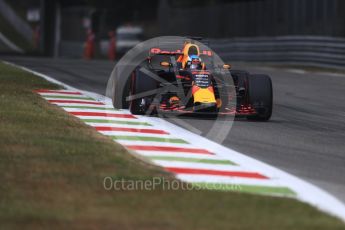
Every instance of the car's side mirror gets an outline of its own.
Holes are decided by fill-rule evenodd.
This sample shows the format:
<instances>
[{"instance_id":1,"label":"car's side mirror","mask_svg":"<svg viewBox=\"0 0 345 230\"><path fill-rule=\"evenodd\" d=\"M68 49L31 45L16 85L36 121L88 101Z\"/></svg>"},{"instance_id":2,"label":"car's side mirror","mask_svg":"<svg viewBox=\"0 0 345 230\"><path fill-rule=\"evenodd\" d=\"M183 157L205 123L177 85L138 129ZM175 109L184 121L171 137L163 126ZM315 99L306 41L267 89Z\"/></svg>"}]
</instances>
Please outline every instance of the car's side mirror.
<instances>
[{"instance_id":1,"label":"car's side mirror","mask_svg":"<svg viewBox=\"0 0 345 230\"><path fill-rule=\"evenodd\" d=\"M166 67L170 67L171 65L171 63L164 61L159 63L161 64L159 65Z\"/></svg>"},{"instance_id":2,"label":"car's side mirror","mask_svg":"<svg viewBox=\"0 0 345 230\"><path fill-rule=\"evenodd\" d=\"M229 64L225 64L224 63L223 68L228 70L231 69L231 65Z\"/></svg>"}]
</instances>

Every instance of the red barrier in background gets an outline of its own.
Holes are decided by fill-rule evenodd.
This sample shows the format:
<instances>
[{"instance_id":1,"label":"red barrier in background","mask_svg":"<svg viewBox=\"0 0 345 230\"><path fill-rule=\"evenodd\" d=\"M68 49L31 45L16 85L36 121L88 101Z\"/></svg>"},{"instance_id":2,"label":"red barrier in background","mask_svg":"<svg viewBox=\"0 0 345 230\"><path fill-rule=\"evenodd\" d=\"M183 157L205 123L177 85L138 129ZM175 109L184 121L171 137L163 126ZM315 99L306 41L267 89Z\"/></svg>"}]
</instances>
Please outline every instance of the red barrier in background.
<instances>
[{"instance_id":1,"label":"red barrier in background","mask_svg":"<svg viewBox=\"0 0 345 230\"><path fill-rule=\"evenodd\" d=\"M109 36L109 41L108 56L109 60L115 61L114 60L116 59L116 40L115 33L114 31L110 31L108 34Z\"/></svg>"},{"instance_id":2,"label":"red barrier in background","mask_svg":"<svg viewBox=\"0 0 345 230\"><path fill-rule=\"evenodd\" d=\"M84 59L90 60L94 58L95 50L95 35L91 29L88 29L87 32L87 36L84 48L84 56L83 54Z\"/></svg>"}]
</instances>

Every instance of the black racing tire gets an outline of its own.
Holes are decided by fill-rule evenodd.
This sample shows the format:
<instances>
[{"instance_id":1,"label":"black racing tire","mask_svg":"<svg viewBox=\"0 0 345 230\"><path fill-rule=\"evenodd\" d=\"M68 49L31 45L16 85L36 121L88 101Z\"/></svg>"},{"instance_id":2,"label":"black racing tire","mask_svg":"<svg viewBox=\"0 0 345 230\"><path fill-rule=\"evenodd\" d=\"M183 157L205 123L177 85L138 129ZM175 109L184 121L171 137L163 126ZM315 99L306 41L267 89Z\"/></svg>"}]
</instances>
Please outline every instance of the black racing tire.
<instances>
[{"instance_id":1,"label":"black racing tire","mask_svg":"<svg viewBox=\"0 0 345 230\"><path fill-rule=\"evenodd\" d=\"M248 120L264 121L268 121L271 117L272 113L273 101L273 94L272 83L271 79L268 75L260 74L253 74L248 77L249 103L254 107L257 112L257 115L252 115L247 117Z\"/></svg>"},{"instance_id":2,"label":"black racing tire","mask_svg":"<svg viewBox=\"0 0 345 230\"><path fill-rule=\"evenodd\" d=\"M131 78L130 91L130 95L134 95L138 94L157 89L157 81L151 77L146 74L142 72L141 72L138 67L132 74ZM132 114L138 115L142 115L146 114L147 108L148 110L149 105L142 106L142 99L144 98L138 98L129 101L129 109ZM150 94L150 98L154 98L155 94L151 95Z\"/></svg>"}]
</instances>

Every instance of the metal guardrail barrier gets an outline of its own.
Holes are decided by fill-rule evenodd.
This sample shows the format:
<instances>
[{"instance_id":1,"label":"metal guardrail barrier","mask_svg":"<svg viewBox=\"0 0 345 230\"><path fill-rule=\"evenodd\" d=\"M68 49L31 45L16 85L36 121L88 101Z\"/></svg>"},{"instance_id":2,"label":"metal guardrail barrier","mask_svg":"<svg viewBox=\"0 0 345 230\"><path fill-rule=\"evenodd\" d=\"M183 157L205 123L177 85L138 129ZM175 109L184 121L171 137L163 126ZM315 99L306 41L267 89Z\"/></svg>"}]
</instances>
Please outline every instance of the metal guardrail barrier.
<instances>
[{"instance_id":1,"label":"metal guardrail barrier","mask_svg":"<svg viewBox=\"0 0 345 230\"><path fill-rule=\"evenodd\" d=\"M307 65L338 68L345 69L345 38L337 38L317 36L282 36L278 37L240 38L211 40L211 48L224 59L228 61L242 61L263 62L267 62L300 65Z\"/></svg>"},{"instance_id":2,"label":"metal guardrail barrier","mask_svg":"<svg viewBox=\"0 0 345 230\"><path fill-rule=\"evenodd\" d=\"M210 47L222 58L231 63L231 61L264 62L298 65L328 67L341 69L345 69L345 38L338 38L315 36L282 36L278 37L241 38L225 39L210 39ZM83 42L74 42L62 41L60 44L60 55L64 57L71 57L78 58L82 57L83 49Z\"/></svg>"},{"instance_id":3,"label":"metal guardrail barrier","mask_svg":"<svg viewBox=\"0 0 345 230\"><path fill-rule=\"evenodd\" d=\"M33 36L33 32L30 26L26 21L19 17L16 13L4 0L0 0L0 14L9 22L10 22L17 32L21 34L27 41L32 42Z\"/></svg>"}]
</instances>

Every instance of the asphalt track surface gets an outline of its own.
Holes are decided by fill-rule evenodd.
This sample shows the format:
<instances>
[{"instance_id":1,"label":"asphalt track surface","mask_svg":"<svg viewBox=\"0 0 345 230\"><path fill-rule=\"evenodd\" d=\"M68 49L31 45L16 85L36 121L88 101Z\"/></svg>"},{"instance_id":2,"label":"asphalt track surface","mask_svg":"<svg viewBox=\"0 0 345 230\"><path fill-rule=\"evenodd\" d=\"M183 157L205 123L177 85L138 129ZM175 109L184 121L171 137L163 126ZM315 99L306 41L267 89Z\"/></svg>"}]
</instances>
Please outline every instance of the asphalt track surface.
<instances>
[{"instance_id":1,"label":"asphalt track surface","mask_svg":"<svg viewBox=\"0 0 345 230\"><path fill-rule=\"evenodd\" d=\"M235 121L230 133L226 137L222 144L254 158L270 164L308 181L320 187L334 195L345 203L345 76L322 73L302 73L280 69L265 68L235 64L233 68L246 69L253 73L262 73L269 74L273 80L274 98L274 104L273 115L270 122L251 122L241 119ZM77 88L104 94L114 63L107 61L87 61L67 59L56 59L17 57L0 57L0 59L12 62L42 73ZM201 135L206 135L209 129L215 121L206 118L194 117L182 117L178 124Z\"/></svg>"}]
</instances>

